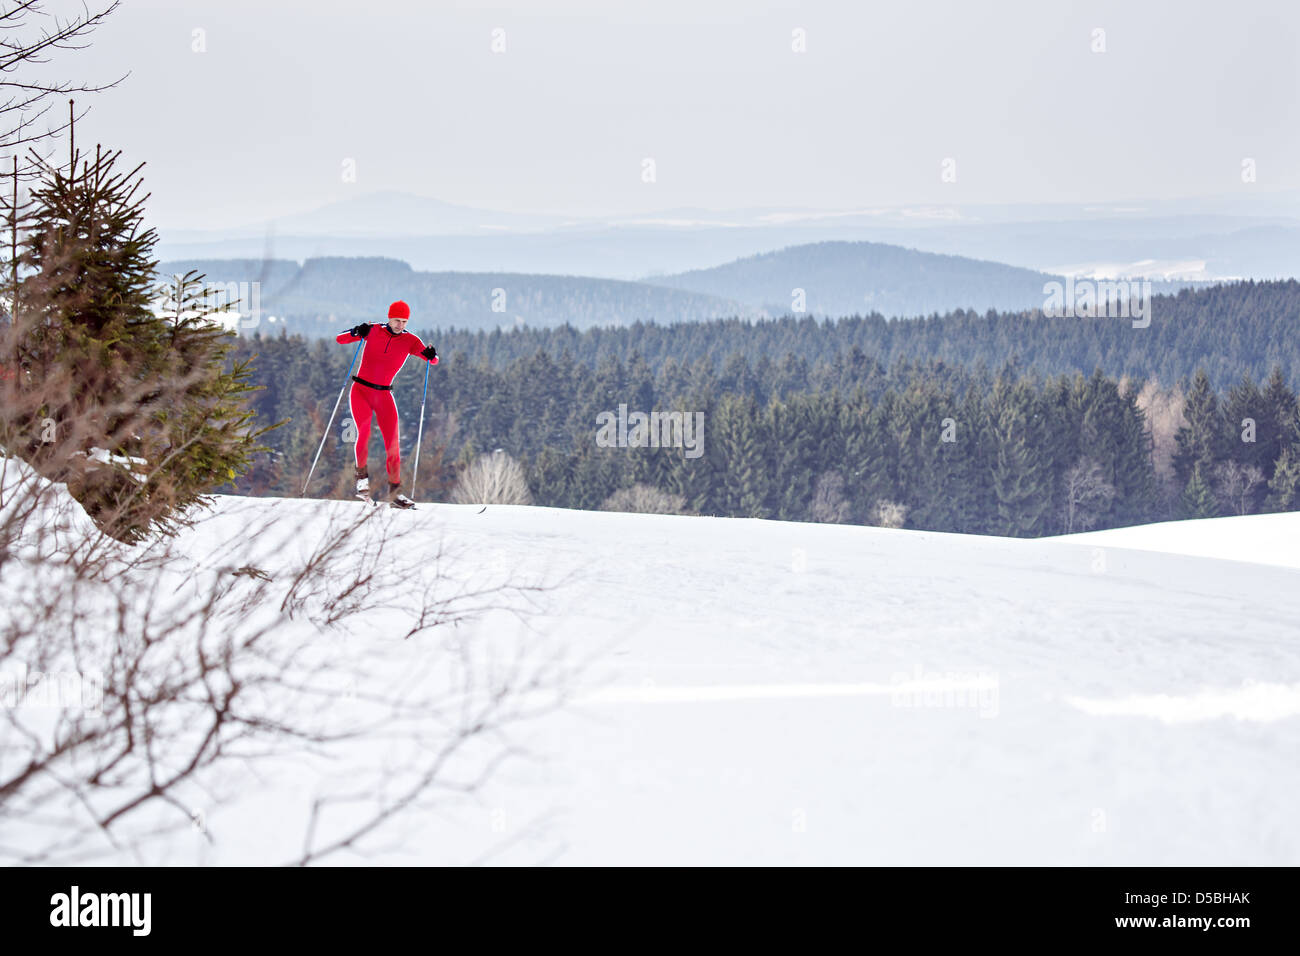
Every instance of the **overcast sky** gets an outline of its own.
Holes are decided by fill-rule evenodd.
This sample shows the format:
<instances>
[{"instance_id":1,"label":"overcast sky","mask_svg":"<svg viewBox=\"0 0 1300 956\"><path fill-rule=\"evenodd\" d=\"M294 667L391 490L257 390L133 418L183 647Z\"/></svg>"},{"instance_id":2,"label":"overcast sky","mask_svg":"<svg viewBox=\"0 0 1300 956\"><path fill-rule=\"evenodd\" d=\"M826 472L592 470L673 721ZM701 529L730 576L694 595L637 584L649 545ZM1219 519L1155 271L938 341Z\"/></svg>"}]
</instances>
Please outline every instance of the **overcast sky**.
<instances>
[{"instance_id":1,"label":"overcast sky","mask_svg":"<svg viewBox=\"0 0 1300 956\"><path fill-rule=\"evenodd\" d=\"M410 0L126 0L87 50L60 55L60 71L70 79L104 80L130 70L121 86L96 96L78 141L100 140L146 166L153 221L166 228L226 226L297 212L362 192L395 189L469 205L580 214L776 205L846 209L907 203L1110 201L1300 188L1300 4L1289 2L891 2L735 0L543 0L503 4ZM1241 183L1242 159L1255 159L1258 182ZM940 181L944 159L955 159L956 183ZM646 158L655 160L655 183L642 182ZM807 52L794 52L795 29L805 30ZM344 182L346 160L355 162L356 182ZM1104 30L1105 52L1093 52L1097 28Z\"/></svg>"}]
</instances>

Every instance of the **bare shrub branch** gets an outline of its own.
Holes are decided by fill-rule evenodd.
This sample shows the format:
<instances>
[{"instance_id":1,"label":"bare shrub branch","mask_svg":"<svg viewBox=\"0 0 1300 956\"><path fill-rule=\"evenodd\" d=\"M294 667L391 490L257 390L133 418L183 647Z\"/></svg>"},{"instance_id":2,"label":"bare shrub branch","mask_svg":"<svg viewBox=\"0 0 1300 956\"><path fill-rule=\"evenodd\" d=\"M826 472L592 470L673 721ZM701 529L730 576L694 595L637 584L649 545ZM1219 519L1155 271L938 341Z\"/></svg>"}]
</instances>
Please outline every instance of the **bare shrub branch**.
<instances>
[{"instance_id":1,"label":"bare shrub branch","mask_svg":"<svg viewBox=\"0 0 1300 956\"><path fill-rule=\"evenodd\" d=\"M468 504L511 504L526 505L532 503L532 497L523 468L513 457L499 450L493 453L479 456L465 469L452 493L452 500L457 503Z\"/></svg>"}]
</instances>

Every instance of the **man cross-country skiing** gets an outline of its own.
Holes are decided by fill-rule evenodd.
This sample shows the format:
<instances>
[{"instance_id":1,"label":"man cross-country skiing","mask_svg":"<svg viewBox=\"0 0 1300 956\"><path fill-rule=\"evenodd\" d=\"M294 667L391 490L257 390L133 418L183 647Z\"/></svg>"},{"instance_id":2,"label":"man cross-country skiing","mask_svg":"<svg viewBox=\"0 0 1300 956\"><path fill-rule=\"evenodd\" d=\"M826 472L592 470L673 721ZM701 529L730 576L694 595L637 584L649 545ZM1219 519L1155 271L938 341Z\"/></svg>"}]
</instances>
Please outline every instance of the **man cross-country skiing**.
<instances>
[{"instance_id":1,"label":"man cross-country skiing","mask_svg":"<svg viewBox=\"0 0 1300 956\"><path fill-rule=\"evenodd\" d=\"M410 318L410 307L400 299L389 307L387 325L365 323L337 336L337 343L346 344L365 339L361 362L350 391L349 405L357 430L356 448L356 496L372 504L367 467L367 457L372 415L377 417L386 452L386 468L388 483L388 497L393 507L412 508L415 503L401 492L400 453L398 438L398 414L391 390L394 378L409 356L419 355L433 365L439 362L434 346L425 346L417 336L404 330Z\"/></svg>"}]
</instances>

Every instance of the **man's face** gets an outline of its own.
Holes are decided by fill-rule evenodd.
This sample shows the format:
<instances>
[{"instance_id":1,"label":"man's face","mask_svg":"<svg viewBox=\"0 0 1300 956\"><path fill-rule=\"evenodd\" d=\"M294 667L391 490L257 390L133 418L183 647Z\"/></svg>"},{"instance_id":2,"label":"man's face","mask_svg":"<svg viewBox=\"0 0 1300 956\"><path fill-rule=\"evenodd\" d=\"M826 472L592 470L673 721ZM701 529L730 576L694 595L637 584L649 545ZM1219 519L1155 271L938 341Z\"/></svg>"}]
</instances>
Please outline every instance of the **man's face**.
<instances>
[{"instance_id":1,"label":"man's face","mask_svg":"<svg viewBox=\"0 0 1300 956\"><path fill-rule=\"evenodd\" d=\"M390 318L388 321L389 326L394 333L399 333L403 332L409 320L410 319L396 318Z\"/></svg>"}]
</instances>

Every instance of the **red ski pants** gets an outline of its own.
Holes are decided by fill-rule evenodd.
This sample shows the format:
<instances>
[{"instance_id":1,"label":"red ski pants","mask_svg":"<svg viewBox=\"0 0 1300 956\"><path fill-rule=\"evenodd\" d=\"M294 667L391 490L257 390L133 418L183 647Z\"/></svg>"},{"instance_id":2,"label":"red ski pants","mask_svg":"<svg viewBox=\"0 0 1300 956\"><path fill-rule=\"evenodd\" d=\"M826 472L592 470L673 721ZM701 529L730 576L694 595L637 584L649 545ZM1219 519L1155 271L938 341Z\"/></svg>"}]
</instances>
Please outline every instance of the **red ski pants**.
<instances>
[{"instance_id":1,"label":"red ski pants","mask_svg":"<svg viewBox=\"0 0 1300 956\"><path fill-rule=\"evenodd\" d=\"M359 472L366 470L372 415L377 417L386 452L386 470L388 480L394 484L400 484L399 418L391 391L371 388L354 382L350 390L349 405L357 431L357 439L355 449L356 465Z\"/></svg>"}]
</instances>

